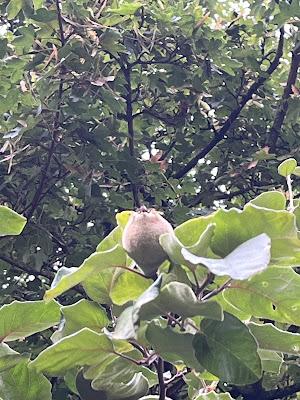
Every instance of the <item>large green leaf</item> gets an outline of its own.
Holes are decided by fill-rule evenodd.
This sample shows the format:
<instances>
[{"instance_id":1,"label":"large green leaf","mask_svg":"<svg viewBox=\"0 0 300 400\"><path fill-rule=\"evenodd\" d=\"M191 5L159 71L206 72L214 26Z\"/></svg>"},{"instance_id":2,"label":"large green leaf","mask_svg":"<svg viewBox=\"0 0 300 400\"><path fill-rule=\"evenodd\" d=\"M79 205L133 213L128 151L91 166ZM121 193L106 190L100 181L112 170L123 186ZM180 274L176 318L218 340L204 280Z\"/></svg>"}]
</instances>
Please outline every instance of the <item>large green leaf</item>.
<instances>
[{"instance_id":1,"label":"large green leaf","mask_svg":"<svg viewBox=\"0 0 300 400\"><path fill-rule=\"evenodd\" d=\"M26 218L20 215L9 208L5 206L0 206L0 236L11 235L19 235L22 231L26 223Z\"/></svg>"},{"instance_id":2,"label":"large green leaf","mask_svg":"<svg viewBox=\"0 0 300 400\"><path fill-rule=\"evenodd\" d=\"M195 335L193 343L195 350L196 357L207 370L220 378L220 380L237 385L244 385L256 382L261 376L262 372L261 367L261 362L257 350L257 344L246 325L230 314L224 313L224 321L216 321L205 319L201 322L200 328L200 332Z\"/></svg>"},{"instance_id":3,"label":"large green leaf","mask_svg":"<svg viewBox=\"0 0 300 400\"><path fill-rule=\"evenodd\" d=\"M54 286L49 290L45 294L44 298L48 301L56 297L78 284L84 281L91 275L96 274L105 270L109 269L111 270L105 273L111 276L114 272L114 271L118 266L122 266L126 265L126 254L120 246L116 245L115 247L106 251L100 252L96 252L87 258L80 267L68 275L63 276L61 280Z\"/></svg>"},{"instance_id":4,"label":"large green leaf","mask_svg":"<svg viewBox=\"0 0 300 400\"><path fill-rule=\"evenodd\" d=\"M121 229L120 227L116 227L99 243L96 250L97 252L101 252L109 250L116 246L119 243L121 243Z\"/></svg>"},{"instance_id":5,"label":"large green leaf","mask_svg":"<svg viewBox=\"0 0 300 400\"><path fill-rule=\"evenodd\" d=\"M147 370L145 367L139 366L129 360L121 359L120 357L116 357L108 363L103 365L102 363L96 366L92 366L84 372L84 377L92 380L91 383L92 388L98 391L100 390L105 392L107 396L110 400L125 399L132 398L132 400L137 399L146 394L149 388L149 383L147 377L143 375L144 371L147 375ZM140 359L142 355L139 351L135 350L127 354L127 355L133 359ZM149 373L153 375L153 371Z\"/></svg>"},{"instance_id":6,"label":"large green leaf","mask_svg":"<svg viewBox=\"0 0 300 400\"><path fill-rule=\"evenodd\" d=\"M13 367L19 363L29 358L29 354L20 354L12 349L6 344L1 342L0 347L0 373L4 371Z\"/></svg>"},{"instance_id":7,"label":"large green leaf","mask_svg":"<svg viewBox=\"0 0 300 400\"><path fill-rule=\"evenodd\" d=\"M111 400L125 399L128 400L137 400L147 393L149 388L149 384L147 379L142 372L135 372L131 374L133 376L127 381L123 374L124 370L121 365L123 363L110 363L107 368L108 370L106 375L105 372L93 380L87 380L82 376L77 378L77 384L83 399L91 400L95 398ZM86 397L88 391L98 397ZM86 385L89 383L90 388Z\"/></svg>"},{"instance_id":8,"label":"large green leaf","mask_svg":"<svg viewBox=\"0 0 300 400\"><path fill-rule=\"evenodd\" d=\"M76 366L88 366L107 362L111 357L115 358L115 351L112 341L104 334L99 334L87 328L83 328L78 332L63 338L59 341L41 352L35 360L29 364L39 372L44 372L52 376L63 375L66 371L75 367ZM129 344L128 346L129 350L131 347Z\"/></svg>"},{"instance_id":9,"label":"large green leaf","mask_svg":"<svg viewBox=\"0 0 300 400\"><path fill-rule=\"evenodd\" d=\"M258 275L251 278L247 281L236 281L232 283L230 289L226 289L221 296L224 296L225 300L238 310L250 315L260 318L266 318L280 322L299 325L300 323L300 300L299 296L300 286L300 276L292 268L276 267L270 267L265 271Z\"/></svg>"},{"instance_id":10,"label":"large green leaf","mask_svg":"<svg viewBox=\"0 0 300 400\"><path fill-rule=\"evenodd\" d=\"M250 238L263 233L267 234L271 239L271 260L274 264L283 265L298 264L300 255L300 240L298 239L294 215L286 211L278 211L261 208L251 204L247 204L242 212L234 208L228 211L220 210L216 213L214 220L217 226L213 239L212 248L218 255L225 256L231 252L234 248Z\"/></svg>"},{"instance_id":11,"label":"large green leaf","mask_svg":"<svg viewBox=\"0 0 300 400\"><path fill-rule=\"evenodd\" d=\"M60 307L54 300L47 304L43 301L35 301L23 302L15 301L7 305L2 306L0 310L0 341L14 341L44 330L58 323L60 319Z\"/></svg>"},{"instance_id":12,"label":"large green leaf","mask_svg":"<svg viewBox=\"0 0 300 400\"><path fill-rule=\"evenodd\" d=\"M24 0L10 0L6 8L7 15L8 19L14 19L22 9L23 1Z\"/></svg>"},{"instance_id":13,"label":"large green leaf","mask_svg":"<svg viewBox=\"0 0 300 400\"><path fill-rule=\"evenodd\" d=\"M300 240L298 239L295 216L290 212L283 210L276 210L259 207L254 204L248 203L242 211L235 208L228 210L221 209L214 213L206 217L201 217L190 220L175 229L176 235L185 246L195 244L200 236L205 230L209 224L215 223L216 227L212 239L211 247L214 253L221 257L225 257L241 244L254 237L264 233L270 237L271 241L271 263L278 265L298 265L300 262Z\"/></svg>"},{"instance_id":14,"label":"large green leaf","mask_svg":"<svg viewBox=\"0 0 300 400\"><path fill-rule=\"evenodd\" d=\"M279 352L295 355L299 355L300 351L300 334L284 331L279 329L272 324L267 324L261 325L253 323L249 323L248 326L251 332L258 342L259 348Z\"/></svg>"},{"instance_id":15,"label":"large green leaf","mask_svg":"<svg viewBox=\"0 0 300 400\"><path fill-rule=\"evenodd\" d=\"M92 330L100 333L103 327L106 327L110 322L106 314L106 311L100 306L93 302L83 299L76 303L69 306L65 306L61 308L63 316L63 325L61 329L57 331L52 335L52 339L56 341L63 337L71 334L80 330L85 327L89 328Z\"/></svg>"},{"instance_id":16,"label":"large green leaf","mask_svg":"<svg viewBox=\"0 0 300 400\"><path fill-rule=\"evenodd\" d=\"M210 271L216 275L222 276L227 275L234 279L242 280L247 279L259 272L261 272L266 269L270 261L270 246L271 244L270 239L265 233L248 240L239 246L224 258L222 259L211 259L197 256L193 254L185 248L182 249L182 255L186 260L195 265L202 264L206 266Z\"/></svg>"},{"instance_id":17,"label":"large green leaf","mask_svg":"<svg viewBox=\"0 0 300 400\"><path fill-rule=\"evenodd\" d=\"M170 258L173 262L179 264L184 264L193 267L182 255L182 250L186 249L195 255L204 257L207 255L210 245L211 240L213 236L215 228L215 224L209 224L200 236L196 243L191 246L185 247L176 236L174 233L168 233L161 235L159 240L161 245Z\"/></svg>"},{"instance_id":18,"label":"large green leaf","mask_svg":"<svg viewBox=\"0 0 300 400\"><path fill-rule=\"evenodd\" d=\"M282 192L278 191L270 191L261 194L252 200L251 199L250 203L260 207L276 210L285 210L286 204L286 198L284 194Z\"/></svg>"},{"instance_id":19,"label":"large green leaf","mask_svg":"<svg viewBox=\"0 0 300 400\"><path fill-rule=\"evenodd\" d=\"M199 301L190 287L184 283L178 282L174 282L168 283L160 289L161 281L161 276L135 301L133 305L124 310L118 319L114 333L114 337L121 339L135 338L137 329L141 320L150 320L161 315L167 315L169 312L182 316L183 318L197 316L201 316L218 320L223 320L223 314L221 306L216 301Z\"/></svg>"},{"instance_id":20,"label":"large green leaf","mask_svg":"<svg viewBox=\"0 0 300 400\"><path fill-rule=\"evenodd\" d=\"M147 328L146 333L146 337L149 342L157 353L165 360L173 364L179 364L183 362L185 365L198 371L203 371L203 367L199 363L195 356L195 351L192 345L194 335L187 333L180 333L169 327L163 328L153 322L151 322Z\"/></svg>"},{"instance_id":21,"label":"large green leaf","mask_svg":"<svg viewBox=\"0 0 300 400\"><path fill-rule=\"evenodd\" d=\"M28 361L22 361L14 367L7 370L0 374L0 397L4 400L50 400L52 399L50 382L41 374L30 368L29 369Z\"/></svg>"},{"instance_id":22,"label":"large green leaf","mask_svg":"<svg viewBox=\"0 0 300 400\"><path fill-rule=\"evenodd\" d=\"M113 303L117 305L122 305L130 301L134 301L153 283L152 279L148 279L129 271L125 271L116 278L110 292L110 297Z\"/></svg>"},{"instance_id":23,"label":"large green leaf","mask_svg":"<svg viewBox=\"0 0 300 400\"><path fill-rule=\"evenodd\" d=\"M222 320L223 316L221 307L216 302L212 301L203 302L198 300L191 288L186 284L179 282L171 282L164 286L160 291L157 297L147 302L140 303L141 299L144 295L144 294L138 299L134 306L134 312L142 319L151 319L158 315L166 315L169 311L184 317L203 316L218 320Z\"/></svg>"}]
</instances>

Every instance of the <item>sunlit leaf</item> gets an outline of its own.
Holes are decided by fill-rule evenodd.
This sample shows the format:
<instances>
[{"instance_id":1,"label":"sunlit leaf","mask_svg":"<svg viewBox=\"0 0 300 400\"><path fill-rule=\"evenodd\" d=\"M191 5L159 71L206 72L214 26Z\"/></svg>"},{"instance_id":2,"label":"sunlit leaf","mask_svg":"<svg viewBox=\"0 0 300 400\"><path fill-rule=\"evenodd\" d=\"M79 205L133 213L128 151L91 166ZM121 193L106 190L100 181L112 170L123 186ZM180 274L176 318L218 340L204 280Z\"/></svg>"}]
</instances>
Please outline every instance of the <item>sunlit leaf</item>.
<instances>
[{"instance_id":1,"label":"sunlit leaf","mask_svg":"<svg viewBox=\"0 0 300 400\"><path fill-rule=\"evenodd\" d=\"M296 167L297 167L297 161L293 158L289 158L282 162L278 167L278 172L280 176L286 177L294 172Z\"/></svg>"},{"instance_id":2,"label":"sunlit leaf","mask_svg":"<svg viewBox=\"0 0 300 400\"><path fill-rule=\"evenodd\" d=\"M22 361L12 368L0 373L0 379L1 383L0 388L0 397L6 400L35 400L39 399L48 400L52 399L50 382L41 374L30 368L29 369L28 361Z\"/></svg>"},{"instance_id":3,"label":"sunlit leaf","mask_svg":"<svg viewBox=\"0 0 300 400\"><path fill-rule=\"evenodd\" d=\"M270 261L270 248L271 244L270 239L266 234L262 234L247 241L239 246L232 252L223 259L210 259L202 257L199 257L191 253L185 248L182 249L182 254L185 259L194 265L201 264L205 265L212 273L220 276L227 275L234 279L242 280L247 279L259 272L261 272L266 269Z\"/></svg>"},{"instance_id":4,"label":"sunlit leaf","mask_svg":"<svg viewBox=\"0 0 300 400\"><path fill-rule=\"evenodd\" d=\"M19 235L22 231L26 223L26 218L18 214L12 210L5 206L0 206L0 236L11 235Z\"/></svg>"},{"instance_id":5,"label":"sunlit leaf","mask_svg":"<svg viewBox=\"0 0 300 400\"><path fill-rule=\"evenodd\" d=\"M227 302L239 310L250 315L260 318L264 318L280 322L300 325L300 313L299 315L300 305L299 293L300 287L300 276L290 268L271 267L262 273L251 278L247 281L236 281L232 283L230 289L226 289L222 294Z\"/></svg>"},{"instance_id":6,"label":"sunlit leaf","mask_svg":"<svg viewBox=\"0 0 300 400\"><path fill-rule=\"evenodd\" d=\"M7 305L2 306L0 310L0 341L4 341L6 342L24 338L33 334L44 330L58 323L60 319L60 306L54 301L47 303L43 301L33 301L23 302L15 301Z\"/></svg>"},{"instance_id":7,"label":"sunlit leaf","mask_svg":"<svg viewBox=\"0 0 300 400\"><path fill-rule=\"evenodd\" d=\"M299 355L300 349L300 334L284 331L271 324L267 324L261 325L253 323L249 323L248 326L251 332L256 339L260 348L265 350L269 350L279 352L290 354Z\"/></svg>"}]
</instances>

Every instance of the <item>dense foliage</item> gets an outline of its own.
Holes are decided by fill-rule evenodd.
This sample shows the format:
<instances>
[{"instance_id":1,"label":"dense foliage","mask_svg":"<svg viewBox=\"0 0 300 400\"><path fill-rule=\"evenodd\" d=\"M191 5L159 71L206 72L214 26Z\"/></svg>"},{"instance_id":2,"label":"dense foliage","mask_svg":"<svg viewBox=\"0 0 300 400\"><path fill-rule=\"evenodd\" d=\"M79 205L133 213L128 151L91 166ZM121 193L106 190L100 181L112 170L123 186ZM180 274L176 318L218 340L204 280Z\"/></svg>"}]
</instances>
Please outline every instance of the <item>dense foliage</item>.
<instances>
[{"instance_id":1,"label":"dense foliage","mask_svg":"<svg viewBox=\"0 0 300 400\"><path fill-rule=\"evenodd\" d=\"M298 202L300 101L297 77L300 59L299 25L300 7L298 0L233 1L159 0L138 1L122 0L1 0L0 41L0 142L0 277L1 281L0 338L0 398L4 400L119 399L159 398L184 399L272 399L292 397L300 390L299 277L296 269L300 264L299 228L300 210ZM162 265L157 280L144 278L133 266L121 245L122 233L132 209L142 204L159 208L174 226L176 235L163 235L159 241L171 260Z\"/></svg>"}]
</instances>

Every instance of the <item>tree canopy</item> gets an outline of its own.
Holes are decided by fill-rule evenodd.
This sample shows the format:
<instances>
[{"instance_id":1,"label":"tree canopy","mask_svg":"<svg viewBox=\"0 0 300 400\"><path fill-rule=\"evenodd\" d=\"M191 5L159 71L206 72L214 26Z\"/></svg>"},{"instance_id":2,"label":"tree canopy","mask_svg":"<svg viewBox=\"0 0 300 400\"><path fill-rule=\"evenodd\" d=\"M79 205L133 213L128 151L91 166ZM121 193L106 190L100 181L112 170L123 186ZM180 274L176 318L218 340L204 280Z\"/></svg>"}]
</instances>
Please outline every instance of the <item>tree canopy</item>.
<instances>
[{"instance_id":1,"label":"tree canopy","mask_svg":"<svg viewBox=\"0 0 300 400\"><path fill-rule=\"evenodd\" d=\"M299 348L299 294L300 280L297 268L300 264L299 229L300 223L299 192L300 160L299 156L300 98L298 74L300 59L300 0L231 1L161 0L0 0L0 274L1 286L0 333L0 400L148 399L274 399L295 396L300 389ZM170 261L162 265L157 280L146 279L133 265L122 247L122 234L132 210L143 205L159 209L175 228L175 235L162 235L159 240Z\"/></svg>"}]
</instances>

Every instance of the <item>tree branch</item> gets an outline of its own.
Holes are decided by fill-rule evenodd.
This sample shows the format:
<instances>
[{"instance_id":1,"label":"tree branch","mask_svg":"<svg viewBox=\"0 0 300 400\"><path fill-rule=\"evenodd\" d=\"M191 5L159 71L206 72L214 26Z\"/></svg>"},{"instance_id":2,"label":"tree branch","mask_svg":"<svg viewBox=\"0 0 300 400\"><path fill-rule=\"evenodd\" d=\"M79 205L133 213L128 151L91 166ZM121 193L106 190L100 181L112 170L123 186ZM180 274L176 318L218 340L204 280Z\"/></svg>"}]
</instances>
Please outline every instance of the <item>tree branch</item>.
<instances>
[{"instance_id":1,"label":"tree branch","mask_svg":"<svg viewBox=\"0 0 300 400\"><path fill-rule=\"evenodd\" d=\"M282 26L280 29L280 35L277 48L276 54L274 58L267 71L262 74L251 86L246 94L242 98L240 103L230 114L228 118L220 130L216 134L212 140L205 146L205 148L198 152L187 164L174 174L174 179L179 179L186 175L191 169L195 167L200 159L205 157L218 143L224 139L224 137L238 117L243 108L252 97L252 96L265 82L276 69L280 63L280 59L283 53L284 35L284 29Z\"/></svg>"},{"instance_id":2,"label":"tree branch","mask_svg":"<svg viewBox=\"0 0 300 400\"><path fill-rule=\"evenodd\" d=\"M58 94L57 108L55 114L53 123L52 138L45 166L42 170L40 182L36 191L33 197L29 211L25 214L28 220L33 216L34 212L39 204L42 198L42 193L47 180L48 171L49 171L52 159L55 152L56 144L61 140L58 133L61 108L63 93L64 78L65 77L61 76L59 85ZM61 0L56 0L56 6L61 46L62 48L66 42L64 34L63 25L63 21L61 11ZM65 73L65 68L62 64L60 67L60 71L62 75Z\"/></svg>"},{"instance_id":3,"label":"tree branch","mask_svg":"<svg viewBox=\"0 0 300 400\"><path fill-rule=\"evenodd\" d=\"M166 390L163 373L164 373L164 366L163 361L161 357L160 356L155 364L157 371L159 386L159 400L165 400L166 394Z\"/></svg>"},{"instance_id":4,"label":"tree branch","mask_svg":"<svg viewBox=\"0 0 300 400\"><path fill-rule=\"evenodd\" d=\"M270 152L274 153L276 149L276 145L280 135L281 131L288 109L288 101L292 93L292 89L293 85L295 85L297 78L300 61L300 42L297 42L292 52L292 56L291 63L286 85L281 99L278 104L273 124L270 130L267 140L267 144L270 148Z\"/></svg>"},{"instance_id":5,"label":"tree branch","mask_svg":"<svg viewBox=\"0 0 300 400\"><path fill-rule=\"evenodd\" d=\"M2 254L0 256L0 260L1 260L9 264L13 267L30 275L34 275L36 277L40 279L41 276L50 280L52 280L54 276L55 275L48 271L37 271L29 267L25 264L16 261Z\"/></svg>"},{"instance_id":6,"label":"tree branch","mask_svg":"<svg viewBox=\"0 0 300 400\"><path fill-rule=\"evenodd\" d=\"M126 81L126 88L127 92L125 100L126 100L126 117L128 132L128 144L130 156L134 158L135 157L134 140L134 132L133 121L134 119L132 105L133 100L132 99L131 71L131 65L125 66L119 62ZM140 204L137 186L135 182L131 181L131 186L134 202L134 207L140 207Z\"/></svg>"},{"instance_id":7,"label":"tree branch","mask_svg":"<svg viewBox=\"0 0 300 400\"><path fill-rule=\"evenodd\" d=\"M206 295L201 298L202 301L205 301L218 294L229 287L232 281L232 279L231 278L226 281L226 282L216 289L210 292Z\"/></svg>"}]
</instances>

